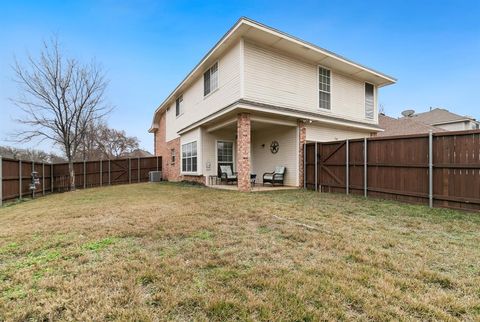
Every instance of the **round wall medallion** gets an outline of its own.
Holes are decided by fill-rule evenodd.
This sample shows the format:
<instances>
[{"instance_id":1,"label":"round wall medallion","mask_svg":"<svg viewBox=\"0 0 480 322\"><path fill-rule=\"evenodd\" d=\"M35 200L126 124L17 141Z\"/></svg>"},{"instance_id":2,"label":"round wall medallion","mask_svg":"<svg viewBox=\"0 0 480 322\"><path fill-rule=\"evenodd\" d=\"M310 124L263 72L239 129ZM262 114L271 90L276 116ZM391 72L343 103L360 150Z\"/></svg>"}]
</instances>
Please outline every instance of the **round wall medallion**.
<instances>
[{"instance_id":1,"label":"round wall medallion","mask_svg":"<svg viewBox=\"0 0 480 322\"><path fill-rule=\"evenodd\" d=\"M278 152L279 148L279 143L276 141L272 141L271 145L270 146L271 153L276 154Z\"/></svg>"}]
</instances>

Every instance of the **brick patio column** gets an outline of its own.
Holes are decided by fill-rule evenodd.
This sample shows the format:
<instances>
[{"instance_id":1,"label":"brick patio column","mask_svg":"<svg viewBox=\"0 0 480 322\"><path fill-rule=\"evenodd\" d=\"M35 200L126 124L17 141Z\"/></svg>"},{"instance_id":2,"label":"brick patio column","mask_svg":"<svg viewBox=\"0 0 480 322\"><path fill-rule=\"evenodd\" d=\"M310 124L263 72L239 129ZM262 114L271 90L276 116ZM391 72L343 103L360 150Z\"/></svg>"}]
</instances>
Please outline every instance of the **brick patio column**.
<instances>
[{"instance_id":1,"label":"brick patio column","mask_svg":"<svg viewBox=\"0 0 480 322\"><path fill-rule=\"evenodd\" d=\"M298 123L299 135L299 165L299 187L303 187L304 185L304 146L303 146L306 142L306 128L305 123L301 119Z\"/></svg>"},{"instance_id":2,"label":"brick patio column","mask_svg":"<svg viewBox=\"0 0 480 322\"><path fill-rule=\"evenodd\" d=\"M251 135L251 131L250 114L246 113L238 114L237 121L237 161L238 183L238 187L239 191L247 192L250 191L251 186L250 181L250 155Z\"/></svg>"}]
</instances>

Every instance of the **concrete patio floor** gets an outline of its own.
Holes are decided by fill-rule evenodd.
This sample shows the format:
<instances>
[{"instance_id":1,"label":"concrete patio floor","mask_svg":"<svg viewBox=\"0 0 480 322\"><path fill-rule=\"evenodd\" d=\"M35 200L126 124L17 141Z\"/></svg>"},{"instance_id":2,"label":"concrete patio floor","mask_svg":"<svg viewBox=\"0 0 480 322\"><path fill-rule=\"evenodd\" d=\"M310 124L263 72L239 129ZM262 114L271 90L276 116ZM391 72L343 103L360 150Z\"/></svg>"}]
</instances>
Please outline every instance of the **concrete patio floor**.
<instances>
[{"instance_id":1,"label":"concrete patio floor","mask_svg":"<svg viewBox=\"0 0 480 322\"><path fill-rule=\"evenodd\" d=\"M277 186L271 187L273 186L269 185L264 186L260 184L251 187L251 192L261 192L268 191L289 190L294 190L299 189L298 187L286 186ZM228 185L222 184L220 185L213 185L207 186L211 188L226 190L238 191L238 188L236 184Z\"/></svg>"}]
</instances>

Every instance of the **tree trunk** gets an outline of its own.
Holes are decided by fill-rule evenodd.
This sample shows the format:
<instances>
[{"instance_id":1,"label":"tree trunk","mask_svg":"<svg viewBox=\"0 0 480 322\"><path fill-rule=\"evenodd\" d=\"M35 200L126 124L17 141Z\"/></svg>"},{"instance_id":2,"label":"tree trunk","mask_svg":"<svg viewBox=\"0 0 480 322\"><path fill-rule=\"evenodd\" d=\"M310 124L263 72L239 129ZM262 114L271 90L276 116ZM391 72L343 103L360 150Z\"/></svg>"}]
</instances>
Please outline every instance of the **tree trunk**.
<instances>
[{"instance_id":1,"label":"tree trunk","mask_svg":"<svg viewBox=\"0 0 480 322\"><path fill-rule=\"evenodd\" d=\"M74 191L75 189L75 173L73 161L74 160L70 160L69 162L69 166L70 182L70 191Z\"/></svg>"}]
</instances>

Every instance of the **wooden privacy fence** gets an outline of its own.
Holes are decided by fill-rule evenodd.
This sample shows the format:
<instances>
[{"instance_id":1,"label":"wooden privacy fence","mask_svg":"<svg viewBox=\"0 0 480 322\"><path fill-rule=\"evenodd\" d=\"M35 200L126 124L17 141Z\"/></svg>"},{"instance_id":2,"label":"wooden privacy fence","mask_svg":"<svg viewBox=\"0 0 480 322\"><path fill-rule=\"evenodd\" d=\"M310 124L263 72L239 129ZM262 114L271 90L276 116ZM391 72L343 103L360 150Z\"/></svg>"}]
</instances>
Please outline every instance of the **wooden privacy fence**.
<instances>
[{"instance_id":1,"label":"wooden privacy fence","mask_svg":"<svg viewBox=\"0 0 480 322\"><path fill-rule=\"evenodd\" d=\"M326 192L334 192L360 194L367 196L391 199L407 202L427 204L431 207L445 207L466 210L480 210L480 130L469 131L432 133L428 134L360 139L330 142L307 143L304 148L305 188Z\"/></svg>"},{"instance_id":2,"label":"wooden privacy fence","mask_svg":"<svg viewBox=\"0 0 480 322\"><path fill-rule=\"evenodd\" d=\"M4 158L0 157L0 206L3 201L10 200L33 195L30 189L31 175L33 171L37 171L40 183L34 192L37 195L44 195L48 193L61 192L69 190L70 184L68 167L68 163L61 163L53 164ZM105 185L124 184L142 182L148 181L148 173L151 171L157 171L161 170L161 157L141 157L137 158L74 162L75 176L75 184L76 188L86 188L97 187Z\"/></svg>"}]
</instances>

